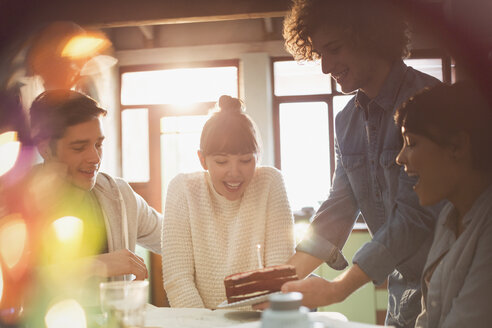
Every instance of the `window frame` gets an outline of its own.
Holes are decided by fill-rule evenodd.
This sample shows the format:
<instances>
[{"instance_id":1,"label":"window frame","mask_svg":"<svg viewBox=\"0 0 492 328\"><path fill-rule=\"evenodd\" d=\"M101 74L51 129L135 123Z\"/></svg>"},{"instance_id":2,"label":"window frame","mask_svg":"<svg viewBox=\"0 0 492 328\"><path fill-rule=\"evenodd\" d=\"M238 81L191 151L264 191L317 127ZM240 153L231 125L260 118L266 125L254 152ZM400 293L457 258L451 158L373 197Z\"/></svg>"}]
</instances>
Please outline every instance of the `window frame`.
<instances>
[{"instance_id":1,"label":"window frame","mask_svg":"<svg viewBox=\"0 0 492 328\"><path fill-rule=\"evenodd\" d=\"M125 110L144 108L148 108L149 174L149 180L146 182L131 182L129 183L133 190L145 199L148 204L160 213L163 213L161 176L161 160L160 139L161 141L160 118L167 116L181 116L204 115L208 114L209 110L214 106L215 102L208 102L196 103L188 106L184 111L181 105L179 110L173 104L162 104L158 105L142 104L124 105L121 103L122 81L122 75L125 73L184 68L200 68L233 66L237 68L237 81L238 97L240 97L240 80L241 74L240 70L239 59L230 59L226 60L220 60L174 63L119 66L119 83L118 94L119 114L119 143L120 155L123 151L122 136L122 117L121 113ZM160 255L150 253L150 267L151 277L149 278L151 285L151 296L152 304L162 307L169 306L165 292L163 288L162 275L162 264ZM119 168L122 172L122 156L119 157Z\"/></svg>"}]
</instances>

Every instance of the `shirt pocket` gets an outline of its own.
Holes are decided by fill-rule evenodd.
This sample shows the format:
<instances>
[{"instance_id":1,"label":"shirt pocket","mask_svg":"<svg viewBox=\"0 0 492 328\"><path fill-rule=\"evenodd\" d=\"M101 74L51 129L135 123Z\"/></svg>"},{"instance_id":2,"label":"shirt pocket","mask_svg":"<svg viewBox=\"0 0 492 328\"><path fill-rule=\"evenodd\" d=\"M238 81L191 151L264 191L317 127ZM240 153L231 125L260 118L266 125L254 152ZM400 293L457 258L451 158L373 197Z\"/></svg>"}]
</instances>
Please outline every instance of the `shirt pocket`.
<instances>
[{"instance_id":1,"label":"shirt pocket","mask_svg":"<svg viewBox=\"0 0 492 328\"><path fill-rule=\"evenodd\" d=\"M369 195L369 185L368 181L369 177L365 155L341 155L341 163L347 176L354 195L360 206L362 201L367 200Z\"/></svg>"},{"instance_id":2,"label":"shirt pocket","mask_svg":"<svg viewBox=\"0 0 492 328\"><path fill-rule=\"evenodd\" d=\"M383 171L385 183L387 187L383 189L389 194L386 196L395 197L398 190L399 174L400 176L401 166L396 163L396 158L399 153L399 150L384 150L381 154L379 159L380 165Z\"/></svg>"}]
</instances>

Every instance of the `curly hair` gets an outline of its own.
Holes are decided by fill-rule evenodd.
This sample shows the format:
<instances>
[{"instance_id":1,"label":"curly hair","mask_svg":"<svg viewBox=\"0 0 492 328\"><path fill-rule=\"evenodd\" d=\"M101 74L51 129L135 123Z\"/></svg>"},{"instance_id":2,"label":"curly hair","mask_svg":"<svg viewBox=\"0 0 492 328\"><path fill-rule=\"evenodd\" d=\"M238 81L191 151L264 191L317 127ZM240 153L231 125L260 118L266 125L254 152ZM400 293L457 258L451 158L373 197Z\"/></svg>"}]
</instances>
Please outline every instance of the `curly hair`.
<instances>
[{"instance_id":1,"label":"curly hair","mask_svg":"<svg viewBox=\"0 0 492 328\"><path fill-rule=\"evenodd\" d=\"M356 49L378 55L389 60L408 57L409 53L409 39L408 26L398 5L393 0L293 0L291 10L284 20L284 28L283 33L286 49L293 55L296 60L316 60L321 58L321 54L312 46L312 35L319 27L333 27L345 32L350 44Z\"/></svg>"}]
</instances>

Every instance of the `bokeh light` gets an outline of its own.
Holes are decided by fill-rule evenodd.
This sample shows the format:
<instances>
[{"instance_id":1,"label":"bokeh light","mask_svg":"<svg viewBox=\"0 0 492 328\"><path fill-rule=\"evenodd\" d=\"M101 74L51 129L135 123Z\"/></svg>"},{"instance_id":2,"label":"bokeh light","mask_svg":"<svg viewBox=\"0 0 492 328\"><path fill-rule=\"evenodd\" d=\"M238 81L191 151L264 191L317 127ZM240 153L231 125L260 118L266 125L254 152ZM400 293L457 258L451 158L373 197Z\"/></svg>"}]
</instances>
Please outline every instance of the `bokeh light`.
<instances>
[{"instance_id":1,"label":"bokeh light","mask_svg":"<svg viewBox=\"0 0 492 328\"><path fill-rule=\"evenodd\" d=\"M0 176L4 174L10 170L14 165L18 157L20 150L21 143L17 140L17 132L11 131L0 134L0 159L1 157L0 166Z\"/></svg>"},{"instance_id":2,"label":"bokeh light","mask_svg":"<svg viewBox=\"0 0 492 328\"><path fill-rule=\"evenodd\" d=\"M10 216L2 219L6 222L0 226L0 254L6 266L11 269L18 264L22 257L26 246L27 234L27 230L25 222L21 218L17 217L9 219Z\"/></svg>"},{"instance_id":3,"label":"bokeh light","mask_svg":"<svg viewBox=\"0 0 492 328\"><path fill-rule=\"evenodd\" d=\"M0 304L1 304L3 296L4 283L3 282L3 272L1 262L0 264Z\"/></svg>"},{"instance_id":4,"label":"bokeh light","mask_svg":"<svg viewBox=\"0 0 492 328\"><path fill-rule=\"evenodd\" d=\"M71 216L67 216L56 220L52 224L54 228L57 239L63 243L69 243L78 244L82 238L83 230L83 222L78 218Z\"/></svg>"},{"instance_id":5,"label":"bokeh light","mask_svg":"<svg viewBox=\"0 0 492 328\"><path fill-rule=\"evenodd\" d=\"M79 35L71 38L67 43L63 49L61 53L62 57L69 57L75 59L88 58L94 56L106 48L111 44L107 39L100 35L93 35L87 34L85 35Z\"/></svg>"},{"instance_id":6,"label":"bokeh light","mask_svg":"<svg viewBox=\"0 0 492 328\"><path fill-rule=\"evenodd\" d=\"M64 328L68 327L75 328L87 328L87 321L85 313L82 307L76 300L72 299L66 299L55 304L49 309L45 317L45 323L47 328Z\"/></svg>"}]
</instances>

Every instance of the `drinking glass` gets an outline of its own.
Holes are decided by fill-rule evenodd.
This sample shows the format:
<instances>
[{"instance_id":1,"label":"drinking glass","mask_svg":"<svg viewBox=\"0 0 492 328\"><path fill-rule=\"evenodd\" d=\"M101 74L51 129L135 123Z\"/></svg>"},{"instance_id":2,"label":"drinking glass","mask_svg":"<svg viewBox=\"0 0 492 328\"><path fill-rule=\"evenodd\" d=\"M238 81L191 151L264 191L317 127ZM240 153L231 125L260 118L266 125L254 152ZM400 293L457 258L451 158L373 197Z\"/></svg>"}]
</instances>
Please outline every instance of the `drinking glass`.
<instances>
[{"instance_id":1,"label":"drinking glass","mask_svg":"<svg viewBox=\"0 0 492 328\"><path fill-rule=\"evenodd\" d=\"M111 282L104 282L100 283L100 296L101 306L105 322L107 328L125 328L144 327L145 313L145 307L148 297L148 281L113 281Z\"/></svg>"}]
</instances>

